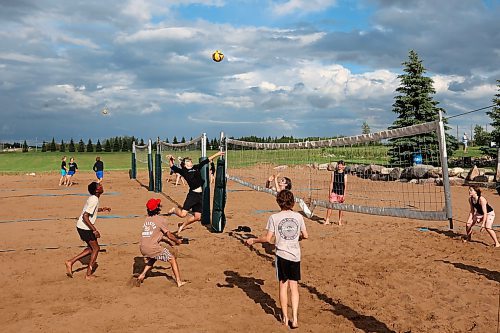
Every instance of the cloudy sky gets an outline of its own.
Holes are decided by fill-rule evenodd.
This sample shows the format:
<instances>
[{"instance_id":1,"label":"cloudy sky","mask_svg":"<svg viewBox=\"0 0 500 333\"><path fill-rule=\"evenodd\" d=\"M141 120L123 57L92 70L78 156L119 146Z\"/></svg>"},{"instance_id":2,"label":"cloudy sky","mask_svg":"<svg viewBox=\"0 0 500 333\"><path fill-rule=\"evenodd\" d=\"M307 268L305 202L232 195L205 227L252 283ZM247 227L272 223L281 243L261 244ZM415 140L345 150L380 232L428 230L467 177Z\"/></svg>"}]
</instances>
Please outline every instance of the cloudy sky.
<instances>
[{"instance_id":1,"label":"cloudy sky","mask_svg":"<svg viewBox=\"0 0 500 333\"><path fill-rule=\"evenodd\" d=\"M362 121L368 122L372 132L384 129L396 119L391 110L399 75L411 48L418 53L437 90L435 98L450 116L490 105L497 90L496 80L500 78L500 0L399 1L395 0L239 0L72 0L0 0L0 140L94 139L130 135L146 138L195 137L205 131L210 139L223 131L230 136L327 136L360 134ZM484 111L450 120L454 132L468 130L474 124L486 125L489 121ZM217 48L226 55L221 63L212 62L211 55ZM101 111L106 106L110 113L104 117Z\"/></svg>"}]
</instances>

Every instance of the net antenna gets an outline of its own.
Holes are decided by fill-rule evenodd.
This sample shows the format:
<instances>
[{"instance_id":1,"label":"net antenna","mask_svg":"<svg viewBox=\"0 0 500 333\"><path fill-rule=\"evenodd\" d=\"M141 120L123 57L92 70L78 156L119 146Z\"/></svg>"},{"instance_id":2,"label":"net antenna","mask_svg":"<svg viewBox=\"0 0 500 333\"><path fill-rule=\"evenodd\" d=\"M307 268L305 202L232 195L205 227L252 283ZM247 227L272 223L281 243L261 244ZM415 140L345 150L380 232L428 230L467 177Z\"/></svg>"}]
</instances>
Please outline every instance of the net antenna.
<instances>
[{"instance_id":1,"label":"net antenna","mask_svg":"<svg viewBox=\"0 0 500 333\"><path fill-rule=\"evenodd\" d=\"M277 195L274 177L280 181L283 176L290 179L292 186L291 190L306 216L315 209L332 209L366 214L440 221L448 220L452 229L453 225L444 128L441 115L439 120L410 126L354 136L311 141L307 140L287 143L263 142L250 142L227 138L227 177L231 180L260 192ZM333 203L329 201L329 188L332 176L339 160L343 160L346 166L346 199L344 203ZM399 151L399 147L391 144L391 139L406 138L412 142L411 151ZM306 205L303 209L301 202Z\"/></svg>"},{"instance_id":2,"label":"net antenna","mask_svg":"<svg viewBox=\"0 0 500 333\"><path fill-rule=\"evenodd\" d=\"M143 173L137 171L147 169L148 185L148 190L153 192L154 188L153 168L152 149L152 143L150 138L147 143L148 144L138 145L133 140L132 147L131 168L130 179L141 179L145 177Z\"/></svg>"}]
</instances>

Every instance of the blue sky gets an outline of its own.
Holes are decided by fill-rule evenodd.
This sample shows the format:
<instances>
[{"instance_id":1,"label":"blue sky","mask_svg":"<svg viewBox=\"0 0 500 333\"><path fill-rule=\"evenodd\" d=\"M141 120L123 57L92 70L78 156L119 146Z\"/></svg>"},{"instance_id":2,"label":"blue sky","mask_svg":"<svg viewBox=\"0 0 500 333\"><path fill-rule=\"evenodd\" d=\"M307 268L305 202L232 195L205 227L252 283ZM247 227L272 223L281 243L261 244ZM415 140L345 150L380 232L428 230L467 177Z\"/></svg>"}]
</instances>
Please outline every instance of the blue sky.
<instances>
[{"instance_id":1,"label":"blue sky","mask_svg":"<svg viewBox=\"0 0 500 333\"><path fill-rule=\"evenodd\" d=\"M417 52L435 85L437 102L451 115L490 105L497 90L496 81L500 76L500 0L401 1L387 0L336 1L332 0L233 1L215 0L120 0L61 1L57 0L0 0L0 7L0 140L59 140L99 139L124 135L151 138L195 137L205 131L210 139L223 131L230 136L331 136L360 134L363 121L368 123L372 131L384 130L396 119L391 110L402 66L411 48ZM483 111L449 121L454 133L468 131L475 124L484 126L490 121ZM211 53L218 48L225 54L225 60L217 64L211 60ZM108 116L102 116L101 109L108 106Z\"/></svg>"}]
</instances>

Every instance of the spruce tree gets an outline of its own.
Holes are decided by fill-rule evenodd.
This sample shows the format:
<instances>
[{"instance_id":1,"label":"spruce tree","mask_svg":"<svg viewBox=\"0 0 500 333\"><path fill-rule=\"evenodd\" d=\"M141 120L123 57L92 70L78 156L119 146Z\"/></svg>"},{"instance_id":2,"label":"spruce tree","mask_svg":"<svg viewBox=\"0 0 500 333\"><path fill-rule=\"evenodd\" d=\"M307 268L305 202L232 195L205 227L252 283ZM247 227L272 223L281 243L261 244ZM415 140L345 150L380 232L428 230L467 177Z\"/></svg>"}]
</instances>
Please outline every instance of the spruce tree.
<instances>
[{"instance_id":1,"label":"spruce tree","mask_svg":"<svg viewBox=\"0 0 500 333\"><path fill-rule=\"evenodd\" d=\"M182 136L181 143L185 143L186 141L187 140L183 137Z\"/></svg>"},{"instance_id":2,"label":"spruce tree","mask_svg":"<svg viewBox=\"0 0 500 333\"><path fill-rule=\"evenodd\" d=\"M28 152L28 146L26 140L24 140L24 142L22 146L22 152Z\"/></svg>"},{"instance_id":3,"label":"spruce tree","mask_svg":"<svg viewBox=\"0 0 500 333\"><path fill-rule=\"evenodd\" d=\"M113 151L111 149L111 144L109 139L106 139L104 150L105 152L109 152Z\"/></svg>"},{"instance_id":4,"label":"spruce tree","mask_svg":"<svg viewBox=\"0 0 500 333\"><path fill-rule=\"evenodd\" d=\"M65 152L66 149L65 144L63 140L61 140L61 143L59 148L60 152Z\"/></svg>"},{"instance_id":5,"label":"spruce tree","mask_svg":"<svg viewBox=\"0 0 500 333\"><path fill-rule=\"evenodd\" d=\"M86 147L86 151L89 152L94 152L94 147L92 143L91 139L89 139Z\"/></svg>"},{"instance_id":6,"label":"spruce tree","mask_svg":"<svg viewBox=\"0 0 500 333\"><path fill-rule=\"evenodd\" d=\"M364 121L361 128L362 128L362 134L369 134L370 132L370 128L367 122L365 121Z\"/></svg>"},{"instance_id":7,"label":"spruce tree","mask_svg":"<svg viewBox=\"0 0 500 333\"><path fill-rule=\"evenodd\" d=\"M70 142L68 147L68 151L71 152L75 152L75 145L73 140L71 137Z\"/></svg>"},{"instance_id":8,"label":"spruce tree","mask_svg":"<svg viewBox=\"0 0 500 333\"><path fill-rule=\"evenodd\" d=\"M57 150L55 141L54 136L49 146L49 151L54 152Z\"/></svg>"},{"instance_id":9,"label":"spruce tree","mask_svg":"<svg viewBox=\"0 0 500 333\"><path fill-rule=\"evenodd\" d=\"M120 151L120 142L118 137L115 137L113 141L113 151L116 152Z\"/></svg>"},{"instance_id":10,"label":"spruce tree","mask_svg":"<svg viewBox=\"0 0 500 333\"><path fill-rule=\"evenodd\" d=\"M141 137L139 145L142 146L146 145L145 144L143 139Z\"/></svg>"},{"instance_id":11,"label":"spruce tree","mask_svg":"<svg viewBox=\"0 0 500 333\"><path fill-rule=\"evenodd\" d=\"M85 145L82 139L79 140L78 148L78 152L85 152Z\"/></svg>"},{"instance_id":12,"label":"spruce tree","mask_svg":"<svg viewBox=\"0 0 500 333\"><path fill-rule=\"evenodd\" d=\"M42 152L46 152L47 151L47 147L45 141L43 141L41 149Z\"/></svg>"},{"instance_id":13,"label":"spruce tree","mask_svg":"<svg viewBox=\"0 0 500 333\"><path fill-rule=\"evenodd\" d=\"M491 118L492 122L490 123L493 127L493 129L491 133L490 133L492 141L496 143L497 147L500 147L500 80L497 80L497 88L498 92L492 100L493 104L493 106L492 110L487 112L488 116Z\"/></svg>"},{"instance_id":14,"label":"spruce tree","mask_svg":"<svg viewBox=\"0 0 500 333\"><path fill-rule=\"evenodd\" d=\"M442 108L438 107L439 102L435 101L432 95L436 92L433 86L433 80L429 77L424 76L426 70L423 65L416 52L412 49L409 53L409 59L402 63L404 74L397 76L400 80L401 84L395 91L400 94L395 97L395 101L393 105L393 112L397 114L397 118L388 129L394 129L437 120L439 117L439 111L445 112ZM413 154L417 148L424 161L435 161L437 156L439 156L437 135L434 133L424 133L416 136L390 139L392 146L389 150L390 160L390 164L394 166L404 166L411 165L413 160ZM448 154L450 157L453 151L458 148L458 144L455 138L450 135L446 135L447 147Z\"/></svg>"},{"instance_id":15,"label":"spruce tree","mask_svg":"<svg viewBox=\"0 0 500 333\"><path fill-rule=\"evenodd\" d=\"M172 143L174 144L178 144L179 143L176 136L174 136L173 139Z\"/></svg>"},{"instance_id":16,"label":"spruce tree","mask_svg":"<svg viewBox=\"0 0 500 333\"><path fill-rule=\"evenodd\" d=\"M96 147L95 148L96 152L102 152L102 148L99 138L96 144Z\"/></svg>"}]
</instances>

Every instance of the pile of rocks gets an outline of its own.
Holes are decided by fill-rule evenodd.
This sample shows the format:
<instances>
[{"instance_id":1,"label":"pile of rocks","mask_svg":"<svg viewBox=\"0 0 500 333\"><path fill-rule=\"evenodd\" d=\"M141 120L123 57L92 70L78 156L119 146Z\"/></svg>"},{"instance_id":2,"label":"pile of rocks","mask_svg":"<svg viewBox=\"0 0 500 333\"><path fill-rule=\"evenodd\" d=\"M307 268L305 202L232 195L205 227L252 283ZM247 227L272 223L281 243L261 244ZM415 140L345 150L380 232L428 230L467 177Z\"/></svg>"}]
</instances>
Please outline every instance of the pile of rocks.
<instances>
[{"instance_id":1,"label":"pile of rocks","mask_svg":"<svg viewBox=\"0 0 500 333\"><path fill-rule=\"evenodd\" d=\"M423 184L424 183L434 183L437 185L443 185L442 174L442 168L429 165L419 165L403 168L397 167L389 168L379 165L374 164L366 165L360 165L355 164L351 165L347 165L345 170L349 173L365 179L369 179L375 181L397 181ZM450 185L463 185L468 182L487 183L495 183L495 170L474 166L468 170L458 167L449 168L449 175ZM320 164L311 166L321 170L333 171L336 167L336 162Z\"/></svg>"}]
</instances>

